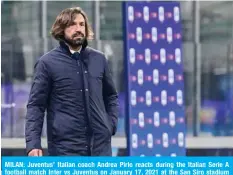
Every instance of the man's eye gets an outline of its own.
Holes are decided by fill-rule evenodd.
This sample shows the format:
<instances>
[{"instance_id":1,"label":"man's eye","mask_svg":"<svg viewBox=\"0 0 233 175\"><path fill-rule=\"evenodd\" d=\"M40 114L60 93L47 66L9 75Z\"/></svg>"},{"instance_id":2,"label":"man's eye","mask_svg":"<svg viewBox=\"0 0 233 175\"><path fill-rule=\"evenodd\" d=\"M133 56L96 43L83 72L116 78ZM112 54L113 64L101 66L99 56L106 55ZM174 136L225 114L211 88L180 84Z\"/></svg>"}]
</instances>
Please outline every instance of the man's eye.
<instances>
[{"instance_id":1,"label":"man's eye","mask_svg":"<svg viewBox=\"0 0 233 175\"><path fill-rule=\"evenodd\" d=\"M71 22L70 24L69 22L69 26L73 26L77 24L75 22Z\"/></svg>"}]
</instances>

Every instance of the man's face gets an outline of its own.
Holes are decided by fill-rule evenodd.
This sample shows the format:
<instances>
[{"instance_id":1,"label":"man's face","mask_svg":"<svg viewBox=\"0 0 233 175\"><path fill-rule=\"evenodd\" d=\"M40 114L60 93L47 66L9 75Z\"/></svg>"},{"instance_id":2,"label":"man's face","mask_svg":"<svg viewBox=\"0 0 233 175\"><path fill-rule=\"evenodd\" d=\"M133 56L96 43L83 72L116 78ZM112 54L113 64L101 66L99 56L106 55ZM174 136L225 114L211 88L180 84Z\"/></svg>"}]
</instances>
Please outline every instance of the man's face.
<instances>
[{"instance_id":1,"label":"man's face","mask_svg":"<svg viewBox=\"0 0 233 175\"><path fill-rule=\"evenodd\" d=\"M74 20L72 25L68 27L64 30L65 35L65 39L68 44L72 47L74 48L78 47L82 45L84 41L86 36L85 27L85 21L84 17L80 14L77 14Z\"/></svg>"}]
</instances>

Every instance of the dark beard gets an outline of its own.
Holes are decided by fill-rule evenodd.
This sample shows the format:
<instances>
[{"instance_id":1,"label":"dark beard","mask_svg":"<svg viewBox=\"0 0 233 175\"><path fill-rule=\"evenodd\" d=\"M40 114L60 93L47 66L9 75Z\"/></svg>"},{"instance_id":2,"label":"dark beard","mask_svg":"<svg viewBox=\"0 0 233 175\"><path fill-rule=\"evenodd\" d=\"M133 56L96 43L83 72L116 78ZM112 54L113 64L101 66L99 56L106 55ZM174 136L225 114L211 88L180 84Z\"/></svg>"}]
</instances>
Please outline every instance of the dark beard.
<instances>
[{"instance_id":1,"label":"dark beard","mask_svg":"<svg viewBox=\"0 0 233 175\"><path fill-rule=\"evenodd\" d=\"M86 38L84 37L76 39L75 40L67 37L65 36L64 38L65 42L73 48L76 48L82 46ZM73 35L72 38L73 38L77 35Z\"/></svg>"}]
</instances>

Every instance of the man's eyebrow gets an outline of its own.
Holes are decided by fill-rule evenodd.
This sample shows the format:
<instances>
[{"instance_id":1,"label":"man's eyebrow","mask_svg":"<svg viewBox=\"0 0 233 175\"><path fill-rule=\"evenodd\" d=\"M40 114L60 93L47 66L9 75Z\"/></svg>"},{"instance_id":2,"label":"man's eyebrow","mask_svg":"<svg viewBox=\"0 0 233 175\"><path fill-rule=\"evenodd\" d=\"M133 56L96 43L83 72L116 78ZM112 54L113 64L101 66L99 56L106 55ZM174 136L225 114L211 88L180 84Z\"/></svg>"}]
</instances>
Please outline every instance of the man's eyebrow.
<instances>
[{"instance_id":1,"label":"man's eyebrow","mask_svg":"<svg viewBox=\"0 0 233 175\"><path fill-rule=\"evenodd\" d=\"M77 21L79 22L74 21L71 23L75 24L80 23L78 24L82 23L85 23L85 21Z\"/></svg>"}]
</instances>

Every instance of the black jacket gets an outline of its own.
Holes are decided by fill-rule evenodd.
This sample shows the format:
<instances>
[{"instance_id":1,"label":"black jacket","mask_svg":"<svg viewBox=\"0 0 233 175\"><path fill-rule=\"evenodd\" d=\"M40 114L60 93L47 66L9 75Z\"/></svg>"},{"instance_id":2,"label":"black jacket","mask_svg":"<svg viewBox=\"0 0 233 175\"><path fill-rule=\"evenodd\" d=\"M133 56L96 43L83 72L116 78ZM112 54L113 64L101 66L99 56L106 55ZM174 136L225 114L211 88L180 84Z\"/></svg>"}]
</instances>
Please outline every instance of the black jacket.
<instances>
[{"instance_id":1,"label":"black jacket","mask_svg":"<svg viewBox=\"0 0 233 175\"><path fill-rule=\"evenodd\" d=\"M67 155L100 156L111 156L111 136L116 133L118 117L118 97L106 59L103 53L87 46L87 41L83 46L80 55L71 54L67 46L64 42L60 42L59 46L41 57L37 62L35 66L35 72L27 107L26 125L25 132L27 153L34 148L41 149L41 135L44 118L44 113L47 109L47 127L48 149L48 154L54 156Z\"/></svg>"}]
</instances>

